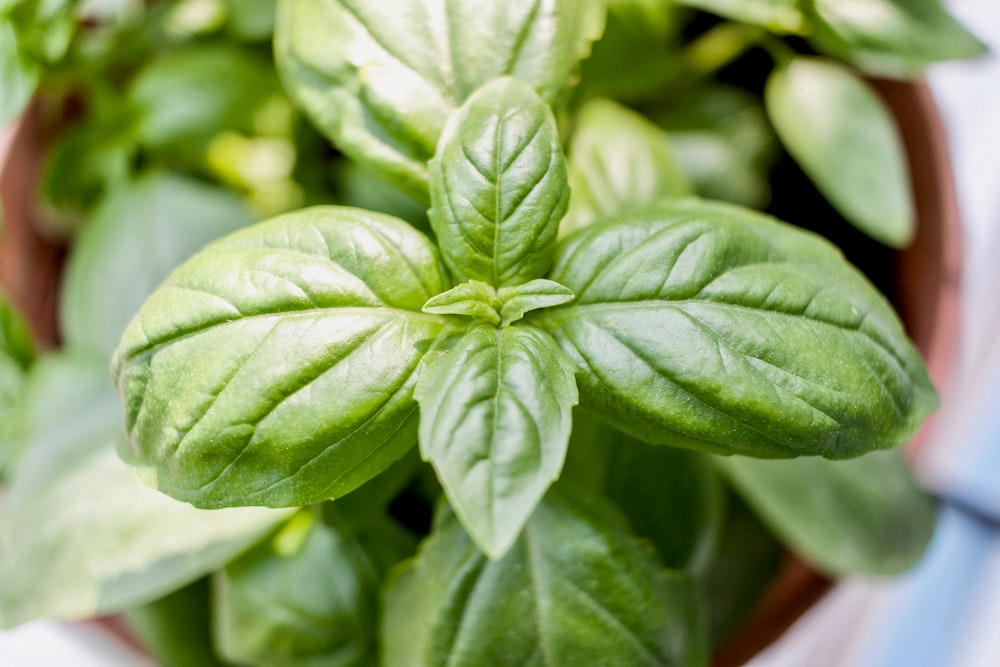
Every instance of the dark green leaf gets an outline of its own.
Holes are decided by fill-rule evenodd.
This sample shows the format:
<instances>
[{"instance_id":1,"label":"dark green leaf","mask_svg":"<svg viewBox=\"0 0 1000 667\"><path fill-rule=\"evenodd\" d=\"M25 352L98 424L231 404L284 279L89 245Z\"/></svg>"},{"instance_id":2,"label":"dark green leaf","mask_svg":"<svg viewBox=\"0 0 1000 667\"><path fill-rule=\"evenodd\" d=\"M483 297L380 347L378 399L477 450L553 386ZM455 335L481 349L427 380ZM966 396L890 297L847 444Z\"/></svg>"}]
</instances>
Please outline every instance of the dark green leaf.
<instances>
[{"instance_id":1,"label":"dark green leaf","mask_svg":"<svg viewBox=\"0 0 1000 667\"><path fill-rule=\"evenodd\" d=\"M306 510L299 513L274 537L228 565L214 579L214 612L216 644L224 659L239 664L270 665L295 665L305 667L368 667L374 664L378 586L376 572L360 544L350 533L322 523L317 512Z\"/></svg>"},{"instance_id":2,"label":"dark green leaf","mask_svg":"<svg viewBox=\"0 0 1000 667\"><path fill-rule=\"evenodd\" d=\"M265 41L271 38L274 28L277 0L225 0L229 21L230 31L239 38L248 41Z\"/></svg>"},{"instance_id":3,"label":"dark green leaf","mask_svg":"<svg viewBox=\"0 0 1000 667\"><path fill-rule=\"evenodd\" d=\"M578 399L572 365L547 334L533 327L515 326L500 328L480 326L467 333L449 352L434 359L422 370L416 394L421 407L420 448L422 456L433 464L452 506L477 544L492 558L499 558L510 548L547 488L557 478L562 467L571 428L571 409Z\"/></svg>"},{"instance_id":4,"label":"dark green leaf","mask_svg":"<svg viewBox=\"0 0 1000 667\"><path fill-rule=\"evenodd\" d=\"M765 90L766 109L783 144L818 188L847 220L877 240L895 247L907 246L914 232L914 213L905 151L891 116L878 97L862 80L845 68L832 62L816 58L798 58L772 72Z\"/></svg>"},{"instance_id":5,"label":"dark green leaf","mask_svg":"<svg viewBox=\"0 0 1000 667\"><path fill-rule=\"evenodd\" d=\"M129 629L137 635L143 646L154 658L161 667L223 667L223 663L217 658L212 647L209 579L201 579L194 583L146 605L127 610L124 617Z\"/></svg>"},{"instance_id":6,"label":"dark green leaf","mask_svg":"<svg viewBox=\"0 0 1000 667\"><path fill-rule=\"evenodd\" d=\"M147 302L126 331L114 361L113 373L126 401L126 421L132 443L122 453L150 484L176 497L204 507L250 504L281 506L305 504L346 494L389 466L416 442L417 406L412 396L418 362L447 325L443 318L419 312L429 297L446 289L442 269L432 243L403 221L357 209L320 207L289 214L243 230L207 247L173 273Z\"/></svg>"},{"instance_id":7,"label":"dark green leaf","mask_svg":"<svg viewBox=\"0 0 1000 667\"><path fill-rule=\"evenodd\" d=\"M805 28L803 15L800 9L800 0L677 0L681 4L702 9L735 21L760 25L776 32L796 33L801 31Z\"/></svg>"},{"instance_id":8,"label":"dark green leaf","mask_svg":"<svg viewBox=\"0 0 1000 667\"><path fill-rule=\"evenodd\" d=\"M677 448L652 446L629 437L578 410L574 415L572 436L563 477L589 486L601 492L625 514L635 534L651 540L666 567L698 572L705 568L715 549L722 520L722 487L706 455Z\"/></svg>"},{"instance_id":9,"label":"dark green leaf","mask_svg":"<svg viewBox=\"0 0 1000 667\"><path fill-rule=\"evenodd\" d=\"M458 280L479 280L499 288L516 285L543 276L551 264L559 223L567 207L569 195L565 162L554 117L548 106L525 84L507 77L492 81L475 92L447 122L429 169L431 208L428 214L446 263Z\"/></svg>"},{"instance_id":10,"label":"dark green leaf","mask_svg":"<svg viewBox=\"0 0 1000 667\"><path fill-rule=\"evenodd\" d=\"M7 627L38 618L82 618L120 611L158 598L214 570L251 545L288 514L283 511L246 508L207 512L171 499L141 484L113 452L122 420L120 403L108 384L105 362L98 358L61 356L47 358L35 365L28 389L28 446L0 507L0 626Z\"/></svg>"},{"instance_id":11,"label":"dark green leaf","mask_svg":"<svg viewBox=\"0 0 1000 667\"><path fill-rule=\"evenodd\" d=\"M870 74L890 76L908 76L937 61L984 55L987 51L986 46L951 17L940 0L871 0L848 2L841 0L806 0L802 4L817 28L812 41L838 57L849 59Z\"/></svg>"},{"instance_id":12,"label":"dark green leaf","mask_svg":"<svg viewBox=\"0 0 1000 667\"><path fill-rule=\"evenodd\" d=\"M582 407L604 416L620 429L648 441L719 452L775 458L817 453L830 458L846 458L906 441L938 401L920 357L884 297L828 243L817 236L739 207L693 201L666 204L643 214L582 230L561 244L551 278L571 288L578 297L572 304L538 312L529 319L549 331L577 365Z\"/></svg>"},{"instance_id":13,"label":"dark green leaf","mask_svg":"<svg viewBox=\"0 0 1000 667\"><path fill-rule=\"evenodd\" d=\"M318 127L348 155L382 173L418 198L427 201L427 161L432 157L447 116L479 87L497 77L510 74L539 92L543 99L551 103L565 86L573 69L603 28L604 6L600 0L490 0L472 3L454 3L443 0L407 0L389 5L355 0L282 0L279 5L276 33L276 58L287 90Z\"/></svg>"},{"instance_id":14,"label":"dark green leaf","mask_svg":"<svg viewBox=\"0 0 1000 667\"><path fill-rule=\"evenodd\" d=\"M829 461L817 458L805 458L782 461L761 461L739 457L717 457L716 464L746 501L775 533L825 571L836 576L857 573L886 575L902 572L917 562L931 538L935 521L935 508L932 500L919 486L902 454L897 451L873 453L851 461Z\"/></svg>"},{"instance_id":15,"label":"dark green leaf","mask_svg":"<svg viewBox=\"0 0 1000 667\"><path fill-rule=\"evenodd\" d=\"M0 127L4 126L18 116L22 112L33 95L39 79L40 71L38 64L21 51L17 35L12 24L0 15Z\"/></svg>"},{"instance_id":16,"label":"dark green leaf","mask_svg":"<svg viewBox=\"0 0 1000 667\"><path fill-rule=\"evenodd\" d=\"M389 585L380 636L383 663L395 667L491 666L496 667L591 667L595 665L628 665L632 667L703 664L704 653L698 593L683 573L664 571L645 547L628 532L622 518L595 498L551 492L536 510L518 542L503 560L490 561L480 553L451 514L440 517L414 564Z\"/></svg>"},{"instance_id":17,"label":"dark green leaf","mask_svg":"<svg viewBox=\"0 0 1000 667\"><path fill-rule=\"evenodd\" d=\"M690 194L690 185L674 158L668 136L646 118L613 102L606 100L592 100L580 111L570 148L570 181L572 192L570 207L561 230L563 235L596 222L643 210L660 199Z\"/></svg>"},{"instance_id":18,"label":"dark green leaf","mask_svg":"<svg viewBox=\"0 0 1000 667\"><path fill-rule=\"evenodd\" d=\"M654 119L669 134L672 153L699 196L726 201L756 208L765 206L770 198L769 172L777 151L777 144L760 99L736 88L714 85L694 89L656 114Z\"/></svg>"},{"instance_id":19,"label":"dark green leaf","mask_svg":"<svg viewBox=\"0 0 1000 667\"><path fill-rule=\"evenodd\" d=\"M206 243L252 222L251 212L244 202L230 192L168 173L153 173L118 188L95 210L73 246L67 265L60 316L62 334L67 344L101 354L109 358L130 319L155 288L176 266Z\"/></svg>"}]
</instances>

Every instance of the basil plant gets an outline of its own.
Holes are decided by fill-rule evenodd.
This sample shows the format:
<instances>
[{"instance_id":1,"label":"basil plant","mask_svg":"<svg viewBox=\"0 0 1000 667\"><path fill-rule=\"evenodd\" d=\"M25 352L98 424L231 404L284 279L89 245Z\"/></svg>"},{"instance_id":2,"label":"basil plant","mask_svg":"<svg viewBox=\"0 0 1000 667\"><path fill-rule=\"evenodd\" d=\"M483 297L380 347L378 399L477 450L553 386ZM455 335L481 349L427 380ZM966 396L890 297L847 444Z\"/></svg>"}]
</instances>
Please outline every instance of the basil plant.
<instances>
[{"instance_id":1,"label":"basil plant","mask_svg":"<svg viewBox=\"0 0 1000 667\"><path fill-rule=\"evenodd\" d=\"M945 13L877 0L895 20L884 40L868 38L830 3L633 0L280 0L224 3L248 45L169 46L170 58L140 70L124 111L109 105L75 141L107 143L110 168L77 185L69 178L83 150L60 150L48 184L51 199L89 208L68 268L63 323L67 351L33 360L17 404L29 406L17 428L52 446L24 448L0 516L0 624L122 611L164 665L462 666L700 665L745 615L778 565L783 542L827 575L900 573L918 560L931 536L935 509L895 447L909 440L939 401L922 361L885 296L826 239L748 207L766 204L775 141L780 140L833 208L876 239L902 246L912 234L905 164L885 111L848 65L883 73L918 65L913 47L928 22L965 34ZM282 130L281 141L313 159L281 174L286 199L304 202L256 224L233 194L167 171L213 174L254 201L271 189L246 187L235 148L276 138L243 139L220 124L233 119L247 133L275 110L303 114L314 129ZM770 53L775 63L761 100L717 81L747 48ZM279 85L259 67L259 44L272 27ZM138 279L127 286L101 272L125 259ZM108 355L120 402L106 394L99 366ZM790 33L816 40L800 55L781 37ZM816 85L828 92L826 117L814 114ZM691 46L682 45L682 28L709 25ZM81 417L72 428L44 417L57 412ZM29 571L57 583L35 591ZM225 63L240 63L246 77L227 77ZM68 513L66 499L83 495L89 503ZM120 289L128 309L108 301ZM155 34L143 54L163 48Z\"/></svg>"}]
</instances>

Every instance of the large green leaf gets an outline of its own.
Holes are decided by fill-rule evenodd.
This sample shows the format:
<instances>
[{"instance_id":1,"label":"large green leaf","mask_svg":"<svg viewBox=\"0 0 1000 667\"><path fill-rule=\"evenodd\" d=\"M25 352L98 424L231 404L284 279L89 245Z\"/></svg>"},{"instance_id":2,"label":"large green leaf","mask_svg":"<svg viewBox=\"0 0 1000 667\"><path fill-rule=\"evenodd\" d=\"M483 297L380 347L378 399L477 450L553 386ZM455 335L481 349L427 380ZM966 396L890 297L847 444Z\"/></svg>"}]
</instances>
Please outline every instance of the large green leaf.
<instances>
[{"instance_id":1,"label":"large green leaf","mask_svg":"<svg viewBox=\"0 0 1000 667\"><path fill-rule=\"evenodd\" d=\"M698 593L683 573L666 571L627 530L623 519L595 498L551 492L537 508L521 538L503 560L491 561L481 554L449 512L440 517L415 562L389 585L381 630L382 664L395 667L470 666L590 667L594 665L628 665L632 667L703 664L704 653Z\"/></svg>"},{"instance_id":2,"label":"large green leaf","mask_svg":"<svg viewBox=\"0 0 1000 667\"><path fill-rule=\"evenodd\" d=\"M604 416L619 428L649 442L765 457L786 457L812 453L839 459L899 444L913 434L924 417L938 404L921 359L886 300L835 248L817 236L739 207L693 201L667 204L643 214L581 230L561 244L551 278L569 287L578 296L573 303L532 313L528 319L549 331L577 364L581 406Z\"/></svg>"},{"instance_id":3,"label":"large green leaf","mask_svg":"<svg viewBox=\"0 0 1000 667\"><path fill-rule=\"evenodd\" d=\"M533 327L517 326L498 328L482 325L465 334L448 353L436 358L423 369L416 393L421 408L420 445L421 455L434 465L451 505L476 543L492 558L500 558L510 548L542 496L561 471L572 424L571 409L578 399L572 364L547 334Z\"/></svg>"},{"instance_id":4,"label":"large green leaf","mask_svg":"<svg viewBox=\"0 0 1000 667\"><path fill-rule=\"evenodd\" d=\"M379 584L375 569L358 540L348 531L323 523L316 511L304 510L271 539L226 566L214 579L214 614L216 643L222 658L236 664L271 665L295 665L305 667L369 667L375 663L376 622Z\"/></svg>"},{"instance_id":5,"label":"large green leaf","mask_svg":"<svg viewBox=\"0 0 1000 667\"><path fill-rule=\"evenodd\" d=\"M115 454L122 416L120 404L107 382L105 362L97 357L59 356L39 362L31 377L27 407L28 446L0 506L0 626L7 627L37 618L82 618L114 612L154 600L216 569L264 535L286 516L286 511L247 508L213 511L199 510L145 487Z\"/></svg>"},{"instance_id":6,"label":"large green leaf","mask_svg":"<svg viewBox=\"0 0 1000 667\"><path fill-rule=\"evenodd\" d=\"M476 91L448 121L441 136L436 153L429 166L431 207L429 216L445 261L459 281L480 280L496 287L513 286L543 276L551 264L559 222L565 212L569 196L566 167L556 122L548 106L525 84L507 77L495 80Z\"/></svg>"},{"instance_id":7,"label":"large green leaf","mask_svg":"<svg viewBox=\"0 0 1000 667\"><path fill-rule=\"evenodd\" d=\"M419 312L426 300L446 287L436 251L425 237L401 220L356 209L321 207L289 214L243 230L211 245L184 264L150 297L125 333L113 363L113 375L125 399L130 445L121 452L150 484L178 498L205 507L254 504L278 506L299 505L343 495L374 476L404 454L416 441L417 406L412 396L419 360L446 326L444 318Z\"/></svg>"},{"instance_id":8,"label":"large green leaf","mask_svg":"<svg viewBox=\"0 0 1000 667\"><path fill-rule=\"evenodd\" d=\"M564 234L595 222L642 210L660 199L691 194L690 186L673 155L667 134L643 116L611 101L599 99L590 101L580 110L570 149L570 181L572 192L570 207L562 226Z\"/></svg>"},{"instance_id":9,"label":"large green leaf","mask_svg":"<svg viewBox=\"0 0 1000 667\"><path fill-rule=\"evenodd\" d=\"M878 97L862 80L845 68L830 61L814 58L797 58L771 73L765 91L765 102L768 114L781 141L817 187L847 220L877 240L895 247L906 246L914 234L915 223L909 176L903 144L891 116Z\"/></svg>"},{"instance_id":10,"label":"large green leaf","mask_svg":"<svg viewBox=\"0 0 1000 667\"><path fill-rule=\"evenodd\" d=\"M162 172L149 174L115 189L91 215L73 247L67 265L60 316L63 338L68 345L91 350L110 358L127 324L143 302L175 267L209 241L252 222L251 212L244 202L232 193L173 174Z\"/></svg>"},{"instance_id":11,"label":"large green leaf","mask_svg":"<svg viewBox=\"0 0 1000 667\"><path fill-rule=\"evenodd\" d=\"M775 533L825 571L836 576L858 573L886 575L900 573L917 562L931 538L935 522L935 503L919 486L902 454L897 451L876 452L850 461L830 461L813 457L782 461L762 461L740 457L717 457L715 463L746 501Z\"/></svg>"},{"instance_id":12,"label":"large green leaf","mask_svg":"<svg viewBox=\"0 0 1000 667\"><path fill-rule=\"evenodd\" d=\"M603 28L605 6L601 0L494 0L458 3L445 0L406 0L389 4L353 0L281 0L276 29L276 59L287 90L324 134L348 155L392 179L416 197L427 201L427 161L432 157L447 116L479 87L495 78L508 74L526 83L550 103L566 85L577 62L586 55Z\"/></svg>"},{"instance_id":13,"label":"large green leaf","mask_svg":"<svg viewBox=\"0 0 1000 667\"><path fill-rule=\"evenodd\" d=\"M578 410L573 415L573 431L563 477L601 492L623 512L636 535L649 539L656 548L660 558L667 567L696 572L704 570L714 552L722 523L722 486L706 455L678 448L653 446L630 437Z\"/></svg>"},{"instance_id":14,"label":"large green leaf","mask_svg":"<svg viewBox=\"0 0 1000 667\"><path fill-rule=\"evenodd\" d=\"M986 54L987 47L950 16L941 0L804 0L803 6L816 28L812 39L821 47L839 57L849 59L871 74L892 76L911 75L933 62Z\"/></svg>"},{"instance_id":15,"label":"large green leaf","mask_svg":"<svg viewBox=\"0 0 1000 667\"><path fill-rule=\"evenodd\" d=\"M33 95L39 79L40 69L39 64L22 52L14 26L4 17L0 15L0 127L4 126L18 116L24 109Z\"/></svg>"}]
</instances>

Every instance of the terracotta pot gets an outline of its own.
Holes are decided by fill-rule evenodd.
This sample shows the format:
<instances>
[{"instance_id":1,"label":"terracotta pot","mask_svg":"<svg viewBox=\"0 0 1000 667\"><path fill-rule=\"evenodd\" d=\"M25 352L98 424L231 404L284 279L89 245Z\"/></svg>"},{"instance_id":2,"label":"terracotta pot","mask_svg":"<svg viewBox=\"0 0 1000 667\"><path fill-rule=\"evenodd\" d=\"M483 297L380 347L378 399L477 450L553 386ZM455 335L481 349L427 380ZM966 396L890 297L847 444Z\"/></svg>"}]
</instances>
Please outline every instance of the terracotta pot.
<instances>
[{"instance_id":1,"label":"terracotta pot","mask_svg":"<svg viewBox=\"0 0 1000 667\"><path fill-rule=\"evenodd\" d=\"M959 283L961 272L961 231L956 197L944 129L926 84L879 81L875 85L896 116L907 148L918 215L918 232L911 247L896 255L896 303L911 335L927 361L931 376L940 390L946 387L958 336L959 316ZM39 215L35 205L38 183L46 147L40 133L37 113L29 113L0 140L0 186L5 224L0 236L0 285L22 309L40 343L50 347L58 344L57 302L64 248L38 235L32 222ZM713 663L716 667L738 666L774 641L783 632L828 589L830 582L790 555L775 582L747 623L717 651ZM923 435L928 432L927 424L909 447L912 454L918 453Z\"/></svg>"}]
</instances>

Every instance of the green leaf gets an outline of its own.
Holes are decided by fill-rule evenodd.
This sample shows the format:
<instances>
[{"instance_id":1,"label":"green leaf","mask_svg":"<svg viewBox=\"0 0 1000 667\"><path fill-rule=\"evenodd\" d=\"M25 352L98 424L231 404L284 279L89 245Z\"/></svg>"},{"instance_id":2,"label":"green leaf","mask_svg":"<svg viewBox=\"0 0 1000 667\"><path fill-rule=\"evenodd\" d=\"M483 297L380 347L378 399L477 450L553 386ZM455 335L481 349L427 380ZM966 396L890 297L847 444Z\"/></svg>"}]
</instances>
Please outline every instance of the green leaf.
<instances>
[{"instance_id":1,"label":"green leaf","mask_svg":"<svg viewBox=\"0 0 1000 667\"><path fill-rule=\"evenodd\" d=\"M665 204L649 212L581 230L561 244L551 276L578 295L573 303L534 314L530 320L550 332L577 365L581 406L611 421L618 428L649 442L762 457L787 457L810 453L840 459L905 442L938 401L921 359L886 300L833 246L815 235L736 206L692 201Z\"/></svg>"},{"instance_id":2,"label":"green leaf","mask_svg":"<svg viewBox=\"0 0 1000 667\"><path fill-rule=\"evenodd\" d=\"M498 297L502 305L499 312L501 317L501 327L521 319L526 313L536 310L556 306L572 301L575 297L571 290L556 282L544 279L536 279L523 284L498 290Z\"/></svg>"},{"instance_id":3,"label":"green leaf","mask_svg":"<svg viewBox=\"0 0 1000 667\"><path fill-rule=\"evenodd\" d=\"M509 74L536 90L546 102L553 102L570 79L570 74L604 28L603 0L488 0L472 3L455 3L444 0L405 0L390 6L356 0L282 0L279 5L275 49L277 63L288 93L328 138L353 159L367 164L422 200L427 201L427 161L432 157L447 116L483 84Z\"/></svg>"},{"instance_id":4,"label":"green leaf","mask_svg":"<svg viewBox=\"0 0 1000 667\"><path fill-rule=\"evenodd\" d=\"M662 90L677 73L677 61L673 58L679 42L679 31L683 24L678 18L677 6L672 2L661 0L608 0L606 26L601 39L594 43L591 55L581 63L581 79L577 93L582 99L605 96L631 103L642 101Z\"/></svg>"},{"instance_id":5,"label":"green leaf","mask_svg":"<svg viewBox=\"0 0 1000 667\"><path fill-rule=\"evenodd\" d=\"M479 666L588 667L601 664L655 666L704 664L699 593L684 573L664 571L645 547L628 532L623 519L595 498L551 492L536 510L518 542L503 560L490 561L478 551L449 512L440 517L414 563L389 583L381 632L382 664L403 667Z\"/></svg>"},{"instance_id":6,"label":"green leaf","mask_svg":"<svg viewBox=\"0 0 1000 667\"><path fill-rule=\"evenodd\" d=\"M346 494L389 466L416 442L417 406L412 396L418 362L447 325L443 318L419 312L429 297L447 288L433 244L402 220L354 209L319 206L283 216L241 231L211 245L180 267L149 299L126 331L113 362L113 374L126 402L126 422L132 443L121 453L152 486L201 507L257 504L275 506L301 505Z\"/></svg>"},{"instance_id":7,"label":"green leaf","mask_svg":"<svg viewBox=\"0 0 1000 667\"><path fill-rule=\"evenodd\" d=\"M842 0L806 0L802 5L816 28L812 41L835 56L851 61L870 74L889 76L911 76L928 65L938 61L971 57L986 54L988 47L950 16L940 0L871 0L846 2Z\"/></svg>"},{"instance_id":8,"label":"green leaf","mask_svg":"<svg viewBox=\"0 0 1000 667\"><path fill-rule=\"evenodd\" d=\"M38 62L49 65L54 65L60 62L66 55L78 24L75 14L76 0L26 0L9 8L9 18L18 32L22 51Z\"/></svg>"},{"instance_id":9,"label":"green leaf","mask_svg":"<svg viewBox=\"0 0 1000 667\"><path fill-rule=\"evenodd\" d=\"M24 409L22 405L26 381L26 372L35 360L35 350L31 335L26 323L0 291L0 480L2 480L7 468L13 465L20 452L17 433L22 421Z\"/></svg>"},{"instance_id":10,"label":"green leaf","mask_svg":"<svg viewBox=\"0 0 1000 667\"><path fill-rule=\"evenodd\" d=\"M431 208L428 213L446 264L459 280L479 280L497 287L516 285L545 274L551 264L559 221L565 212L569 196L565 162L554 117L548 106L526 85L512 78L501 78L482 87L448 120L429 168Z\"/></svg>"},{"instance_id":11,"label":"green leaf","mask_svg":"<svg viewBox=\"0 0 1000 667\"><path fill-rule=\"evenodd\" d=\"M209 579L204 578L149 604L126 610L124 617L129 629L137 636L143 646L162 667L225 667L217 657L212 646Z\"/></svg>"},{"instance_id":12,"label":"green leaf","mask_svg":"<svg viewBox=\"0 0 1000 667\"><path fill-rule=\"evenodd\" d=\"M56 356L39 362L32 374L27 401L29 444L0 506L0 626L8 627L37 618L82 618L111 613L158 598L211 572L251 545L286 516L287 512L252 508L207 512L176 501L143 485L115 454L122 416L120 405L107 381L104 360L77 356Z\"/></svg>"},{"instance_id":13,"label":"green leaf","mask_svg":"<svg viewBox=\"0 0 1000 667\"><path fill-rule=\"evenodd\" d=\"M759 98L730 86L712 85L693 89L674 103L657 112L653 119L669 134L672 153L698 195L756 208L764 208L770 197L769 172L777 152L777 142Z\"/></svg>"},{"instance_id":14,"label":"green leaf","mask_svg":"<svg viewBox=\"0 0 1000 667\"><path fill-rule=\"evenodd\" d=\"M734 21L760 25L772 31L782 33L793 33L802 32L805 27L803 14L800 8L801 0L677 0L680 4L704 10Z\"/></svg>"},{"instance_id":15,"label":"green leaf","mask_svg":"<svg viewBox=\"0 0 1000 667\"><path fill-rule=\"evenodd\" d=\"M32 335L25 320L0 290L0 356L5 357L22 370L28 369L35 359L36 353Z\"/></svg>"},{"instance_id":16,"label":"green leaf","mask_svg":"<svg viewBox=\"0 0 1000 667\"><path fill-rule=\"evenodd\" d=\"M153 59L135 78L127 93L127 103L137 120L137 133L142 144L155 150L177 152L179 146L194 146L203 151L207 141L220 131L235 128L249 129L254 114L268 99L279 91L278 83L268 62L249 50L228 44L194 45Z\"/></svg>"},{"instance_id":17,"label":"green leaf","mask_svg":"<svg viewBox=\"0 0 1000 667\"><path fill-rule=\"evenodd\" d=\"M265 41L270 39L273 34L277 4L277 0L225 0L225 4L229 21L229 27L233 34L239 38L248 41Z\"/></svg>"},{"instance_id":18,"label":"green leaf","mask_svg":"<svg viewBox=\"0 0 1000 667\"><path fill-rule=\"evenodd\" d=\"M14 27L8 20L0 16L0 127L4 126L20 115L33 95L40 76L40 66L22 51Z\"/></svg>"},{"instance_id":19,"label":"green leaf","mask_svg":"<svg viewBox=\"0 0 1000 667\"><path fill-rule=\"evenodd\" d=\"M432 297L422 307L423 312L434 314L460 315L472 318L478 322L495 325L499 325L501 321L499 311L501 304L496 290L489 284L476 280L471 280Z\"/></svg>"},{"instance_id":20,"label":"green leaf","mask_svg":"<svg viewBox=\"0 0 1000 667\"><path fill-rule=\"evenodd\" d=\"M878 241L897 248L907 246L915 230L913 205L904 147L890 114L873 91L856 75L831 61L815 58L798 58L775 70L768 79L764 98L768 114L782 143L818 188L847 220Z\"/></svg>"},{"instance_id":21,"label":"green leaf","mask_svg":"<svg viewBox=\"0 0 1000 667\"><path fill-rule=\"evenodd\" d=\"M379 582L372 564L358 541L348 532L323 523L316 512L306 510L299 513L275 536L225 567L214 579L214 612L216 644L224 660L237 664L290 665L336 667L367 667L376 663L374 656Z\"/></svg>"},{"instance_id":22,"label":"green leaf","mask_svg":"<svg viewBox=\"0 0 1000 667\"><path fill-rule=\"evenodd\" d=\"M251 212L244 202L230 192L165 172L149 174L115 189L92 214L74 244L68 260L60 308L61 329L66 344L110 357L127 324L143 302L175 267L206 243L252 222Z\"/></svg>"},{"instance_id":23,"label":"green leaf","mask_svg":"<svg viewBox=\"0 0 1000 667\"><path fill-rule=\"evenodd\" d=\"M660 199L690 194L690 187L672 152L668 136L646 118L609 100L592 100L580 110L570 149L570 181L572 192L570 206L561 230L563 235L596 222L643 210Z\"/></svg>"},{"instance_id":24,"label":"green leaf","mask_svg":"<svg viewBox=\"0 0 1000 667\"><path fill-rule=\"evenodd\" d=\"M918 562L931 538L935 522L935 503L920 487L902 454L898 450L873 453L851 461L831 461L815 458L806 458L783 461L761 461L739 457L717 458L714 462L744 499L776 534L826 572L834 576L858 573L880 575L898 574Z\"/></svg>"},{"instance_id":25,"label":"green leaf","mask_svg":"<svg viewBox=\"0 0 1000 667\"><path fill-rule=\"evenodd\" d=\"M672 447L657 447L634 439L578 410L573 417L573 431L563 477L572 481L585 484L602 493L625 514L634 533L651 541L666 567L696 572L704 570L713 554L722 524L722 487L707 457L703 454Z\"/></svg>"},{"instance_id":26,"label":"green leaf","mask_svg":"<svg viewBox=\"0 0 1000 667\"><path fill-rule=\"evenodd\" d=\"M514 326L498 329L482 325L468 332L449 352L432 360L421 372L416 395L421 408L420 449L423 458L433 464L451 504L474 540L490 558L500 558L510 548L542 496L561 471L572 424L571 409L578 399L572 365L547 334L531 326Z\"/></svg>"}]
</instances>

